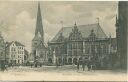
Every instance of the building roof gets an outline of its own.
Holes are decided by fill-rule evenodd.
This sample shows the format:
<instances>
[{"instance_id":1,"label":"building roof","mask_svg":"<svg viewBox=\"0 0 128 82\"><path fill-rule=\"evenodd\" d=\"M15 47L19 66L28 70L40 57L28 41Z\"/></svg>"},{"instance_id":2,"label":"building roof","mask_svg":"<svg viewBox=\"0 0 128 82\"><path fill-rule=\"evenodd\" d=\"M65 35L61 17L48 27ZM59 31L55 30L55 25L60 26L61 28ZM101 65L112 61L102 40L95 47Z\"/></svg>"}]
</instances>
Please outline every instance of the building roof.
<instances>
[{"instance_id":1,"label":"building roof","mask_svg":"<svg viewBox=\"0 0 128 82\"><path fill-rule=\"evenodd\" d=\"M97 38L102 38L100 39L104 38L108 38L107 37L103 30L97 22L96 24L82 25L77 26L77 27L81 33L83 38L85 39L88 38L89 34L90 36L91 30L94 30L94 34L95 33ZM73 28L75 27L73 26L71 27L63 27L55 36L50 42L56 42L60 34L63 33L61 34L65 37L63 38L68 38L70 34L71 33Z\"/></svg>"},{"instance_id":2,"label":"building roof","mask_svg":"<svg viewBox=\"0 0 128 82\"><path fill-rule=\"evenodd\" d=\"M15 41L16 46L25 46L19 42Z\"/></svg>"},{"instance_id":3,"label":"building roof","mask_svg":"<svg viewBox=\"0 0 128 82\"><path fill-rule=\"evenodd\" d=\"M13 41L11 42L7 42L7 46L9 46L13 43L15 43L16 46L24 46L24 45L17 41Z\"/></svg>"},{"instance_id":4,"label":"building roof","mask_svg":"<svg viewBox=\"0 0 128 82\"><path fill-rule=\"evenodd\" d=\"M8 48L12 43L13 42L11 42L6 42Z\"/></svg>"}]
</instances>

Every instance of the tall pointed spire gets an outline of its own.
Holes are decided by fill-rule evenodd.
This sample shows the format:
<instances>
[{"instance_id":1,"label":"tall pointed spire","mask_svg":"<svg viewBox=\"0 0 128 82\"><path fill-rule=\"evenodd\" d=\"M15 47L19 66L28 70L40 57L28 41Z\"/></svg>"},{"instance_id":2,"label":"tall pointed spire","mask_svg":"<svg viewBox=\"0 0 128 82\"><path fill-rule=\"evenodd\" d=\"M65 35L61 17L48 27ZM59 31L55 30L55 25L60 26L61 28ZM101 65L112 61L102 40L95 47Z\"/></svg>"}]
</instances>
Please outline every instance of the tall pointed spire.
<instances>
[{"instance_id":1,"label":"tall pointed spire","mask_svg":"<svg viewBox=\"0 0 128 82\"><path fill-rule=\"evenodd\" d=\"M44 42L44 34L42 21L41 11L40 7L40 3L38 3L38 8L37 15L36 26L35 35L36 37L39 33L40 34L43 42Z\"/></svg>"}]
</instances>

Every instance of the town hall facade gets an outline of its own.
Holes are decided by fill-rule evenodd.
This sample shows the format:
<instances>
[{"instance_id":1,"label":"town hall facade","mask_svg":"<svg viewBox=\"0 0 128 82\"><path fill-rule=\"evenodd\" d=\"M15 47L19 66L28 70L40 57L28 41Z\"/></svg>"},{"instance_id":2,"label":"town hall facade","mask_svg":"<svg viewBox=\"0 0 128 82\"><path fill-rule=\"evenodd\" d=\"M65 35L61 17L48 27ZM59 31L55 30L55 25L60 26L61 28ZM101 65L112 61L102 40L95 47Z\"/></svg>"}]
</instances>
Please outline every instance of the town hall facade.
<instances>
[{"instance_id":1,"label":"town hall facade","mask_svg":"<svg viewBox=\"0 0 128 82\"><path fill-rule=\"evenodd\" d=\"M100 24L99 23L86 25L81 25L77 26L76 22L75 25L72 27L63 27L56 35L48 44L49 45L50 53L51 56L49 56L48 61L51 63L57 63L61 65L73 64L77 64L78 61L83 60L83 59L89 61L87 60L92 60L98 65L104 67L108 67L106 66L110 65L111 58L110 57L112 48L111 41L111 37L108 38L100 26Z\"/></svg>"}]
</instances>

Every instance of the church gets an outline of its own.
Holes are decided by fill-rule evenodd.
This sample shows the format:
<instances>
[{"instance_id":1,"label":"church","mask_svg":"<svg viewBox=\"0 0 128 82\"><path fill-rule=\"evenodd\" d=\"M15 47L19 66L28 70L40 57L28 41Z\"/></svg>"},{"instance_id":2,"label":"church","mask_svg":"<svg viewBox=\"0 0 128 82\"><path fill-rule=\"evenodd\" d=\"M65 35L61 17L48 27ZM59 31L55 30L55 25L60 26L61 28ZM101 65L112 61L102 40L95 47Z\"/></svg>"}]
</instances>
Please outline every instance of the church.
<instances>
[{"instance_id":1,"label":"church","mask_svg":"<svg viewBox=\"0 0 128 82\"><path fill-rule=\"evenodd\" d=\"M74 26L70 27L62 27L62 28L48 44L50 51L50 55L52 55L48 57L48 61L51 63L55 64L58 63L60 65L66 65L77 64L77 62L83 59L88 60L89 60L93 59L95 63L99 66L104 67L110 66L111 60L110 55L111 57L111 52L112 48L111 43L111 37L107 37L107 36L104 32L99 23L84 25L77 25L75 22Z\"/></svg>"},{"instance_id":2,"label":"church","mask_svg":"<svg viewBox=\"0 0 128 82\"><path fill-rule=\"evenodd\" d=\"M42 17L41 13L40 4L38 4L37 18L36 23L35 35L33 39L32 40L32 54L31 54L32 56L32 60L35 62L42 62L46 61L45 58L46 60L47 48L44 42L44 33L42 21Z\"/></svg>"}]
</instances>

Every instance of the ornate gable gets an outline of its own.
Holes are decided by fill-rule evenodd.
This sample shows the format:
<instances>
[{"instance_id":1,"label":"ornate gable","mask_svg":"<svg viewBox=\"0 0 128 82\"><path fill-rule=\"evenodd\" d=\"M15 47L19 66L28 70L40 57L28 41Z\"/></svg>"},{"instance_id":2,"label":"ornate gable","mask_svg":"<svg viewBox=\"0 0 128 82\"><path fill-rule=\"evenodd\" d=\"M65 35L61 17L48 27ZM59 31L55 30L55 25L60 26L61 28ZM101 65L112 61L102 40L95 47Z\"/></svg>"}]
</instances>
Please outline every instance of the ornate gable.
<instances>
[{"instance_id":1,"label":"ornate gable","mask_svg":"<svg viewBox=\"0 0 128 82\"><path fill-rule=\"evenodd\" d=\"M82 35L78 28L77 27L76 23L75 22L74 29L73 27L72 31L69 36L69 40L76 40L74 41L78 40L82 40Z\"/></svg>"},{"instance_id":2,"label":"ornate gable","mask_svg":"<svg viewBox=\"0 0 128 82\"><path fill-rule=\"evenodd\" d=\"M90 34L88 38L88 40L93 41L97 39L96 35L93 29L92 29Z\"/></svg>"},{"instance_id":3,"label":"ornate gable","mask_svg":"<svg viewBox=\"0 0 128 82\"><path fill-rule=\"evenodd\" d=\"M63 42L65 40L61 32L57 40L57 42Z\"/></svg>"}]
</instances>

